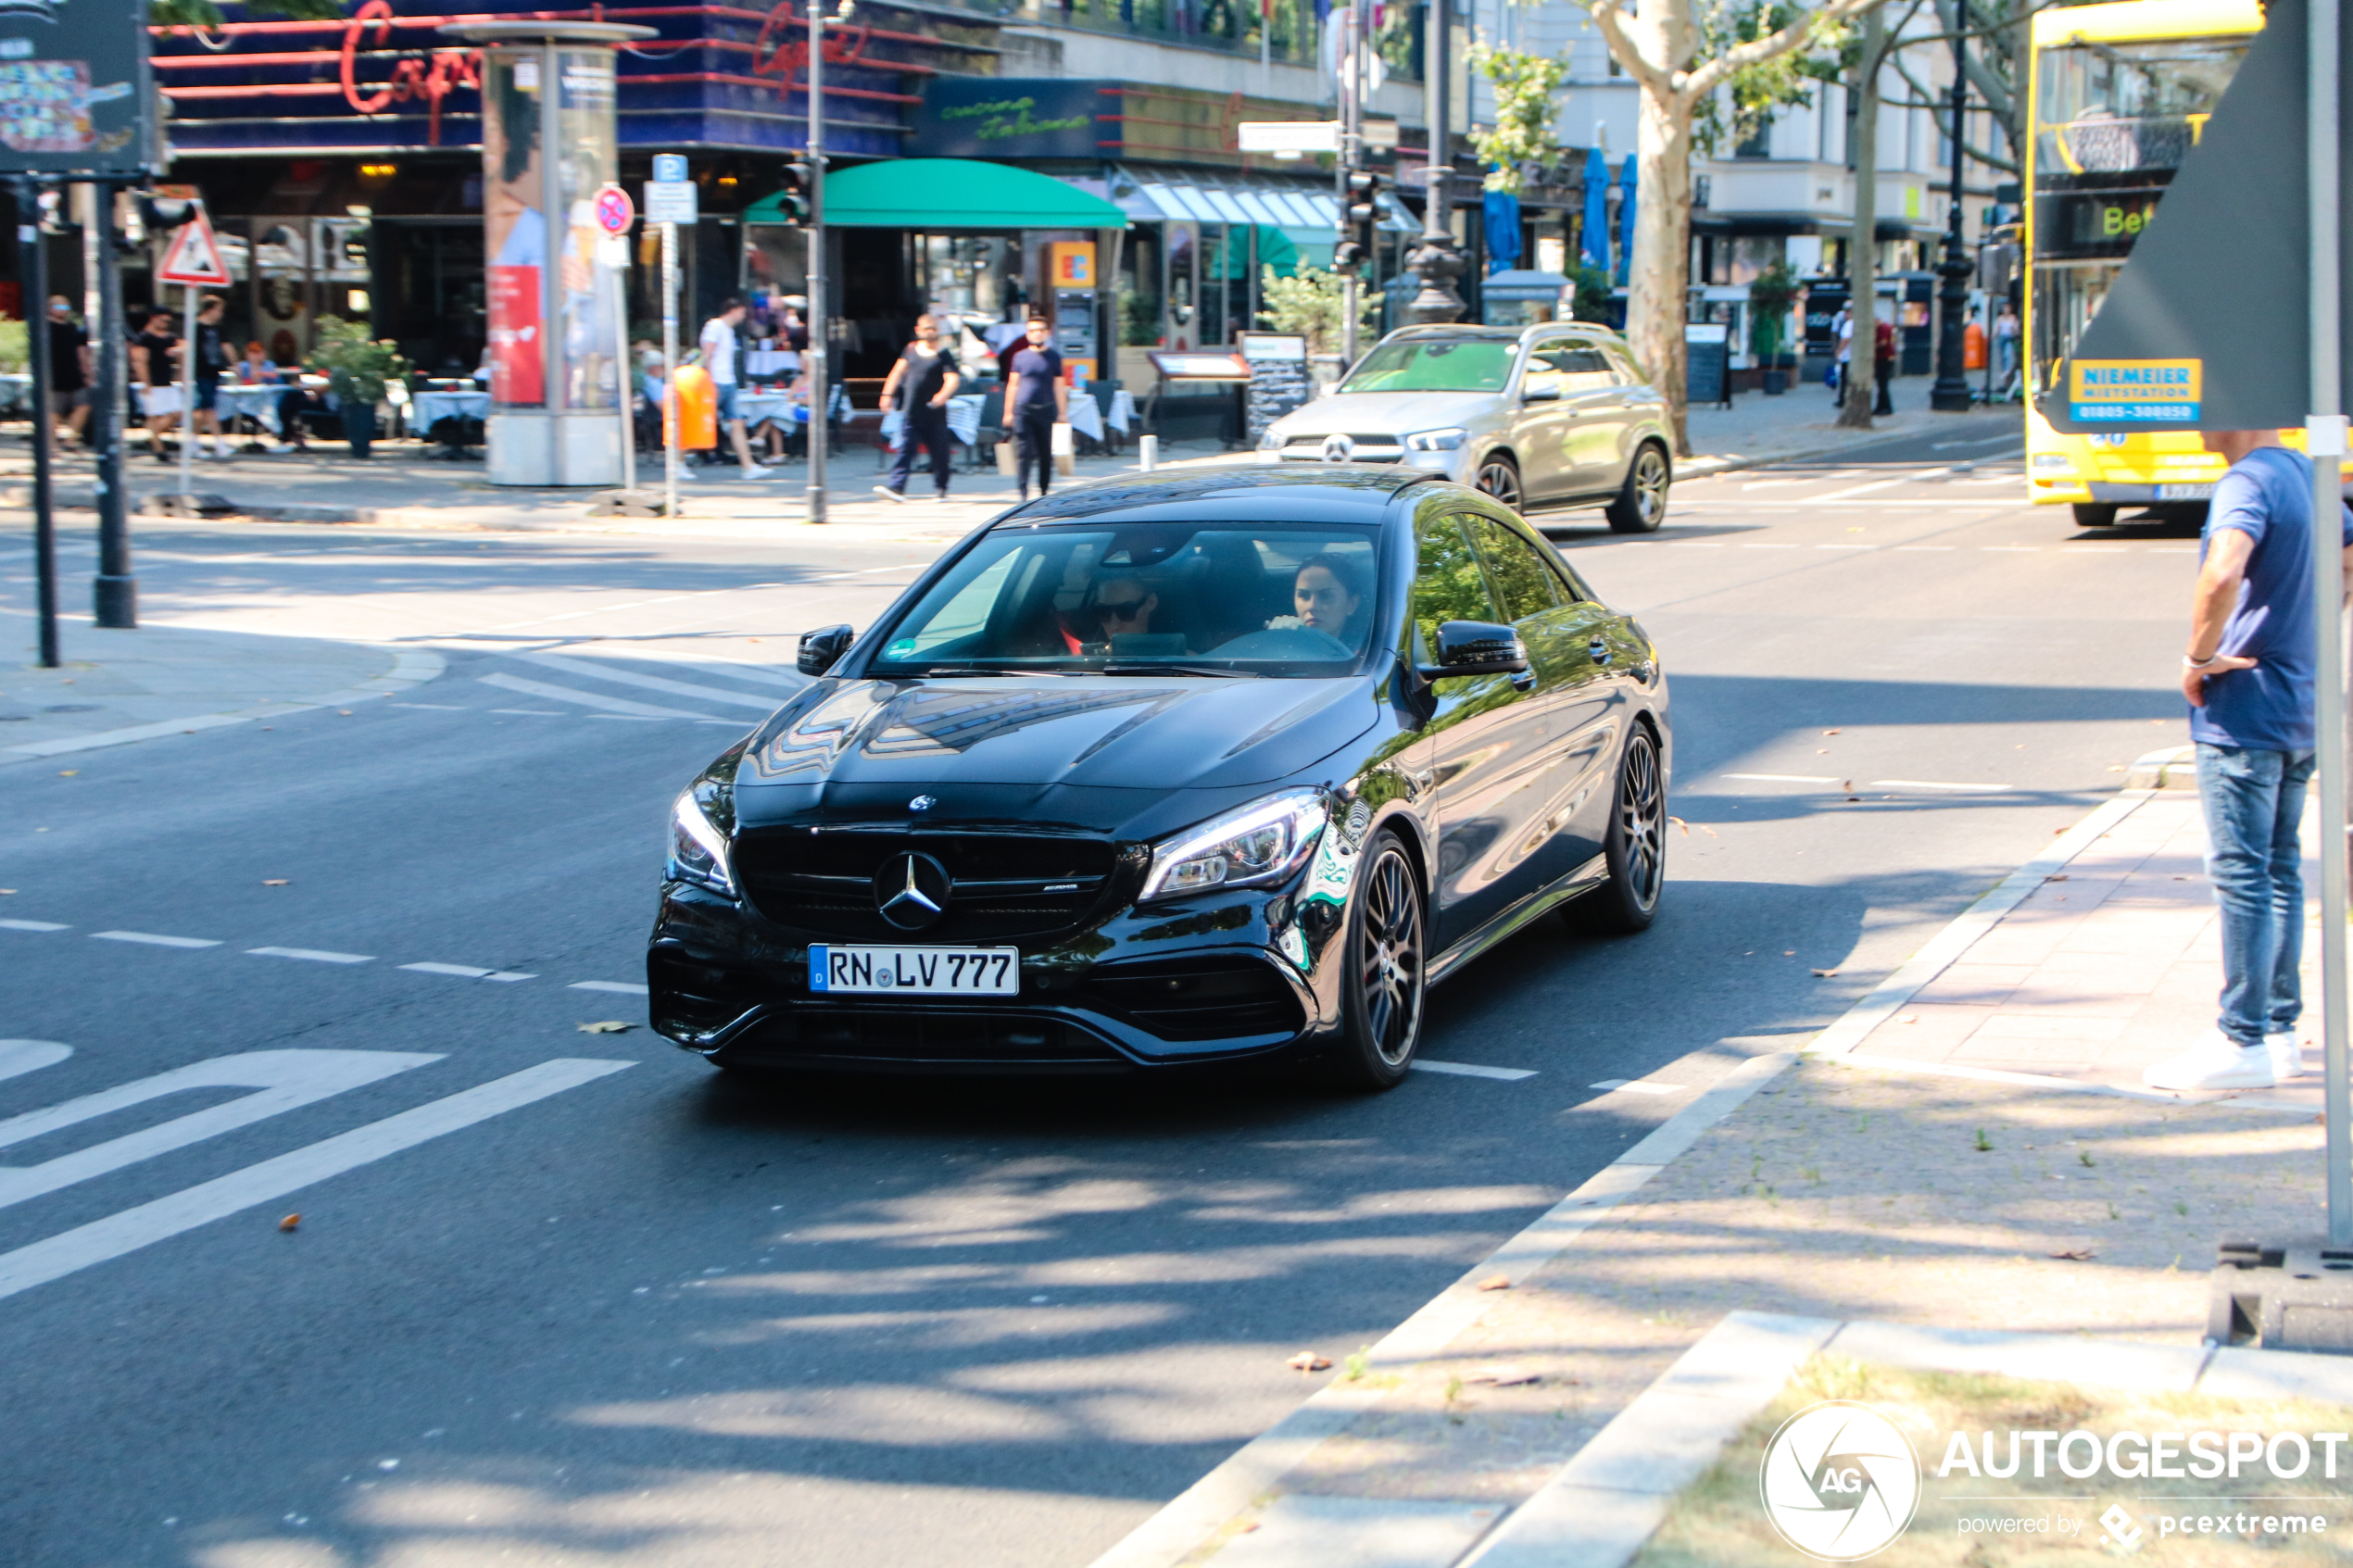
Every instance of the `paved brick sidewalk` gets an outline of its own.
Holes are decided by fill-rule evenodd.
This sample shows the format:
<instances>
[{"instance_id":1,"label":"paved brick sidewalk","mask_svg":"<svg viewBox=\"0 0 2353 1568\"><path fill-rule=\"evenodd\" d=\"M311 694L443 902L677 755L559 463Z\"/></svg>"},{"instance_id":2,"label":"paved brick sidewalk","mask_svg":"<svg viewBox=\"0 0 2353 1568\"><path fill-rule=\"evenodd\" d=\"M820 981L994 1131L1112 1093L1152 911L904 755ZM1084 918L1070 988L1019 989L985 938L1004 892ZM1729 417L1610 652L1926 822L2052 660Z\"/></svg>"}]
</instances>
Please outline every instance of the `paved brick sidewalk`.
<instances>
[{"instance_id":1,"label":"paved brick sidewalk","mask_svg":"<svg viewBox=\"0 0 2353 1568\"><path fill-rule=\"evenodd\" d=\"M1436 1504L1508 1514L1727 1314L1745 1311L1966 1329L2036 1331L2196 1346L2206 1326L2206 1274L2221 1236L2318 1231L2322 1222L2318 1085L2246 1095L2173 1098L2141 1089L2138 1068L2210 1027L2220 973L2195 793L2132 792L2102 813L2073 854L1997 920L1963 918L1937 946L1942 973L1898 971L1903 985L1928 984L1844 1056L1808 1056L1773 1071L1806 1037L1733 1037L1712 1044L1648 1079L1692 1109L1578 1190L1516 1243L1519 1266L1482 1265L1379 1347L1314 1347L1338 1366L1301 1411L1103 1560L1101 1568L1327 1562L1336 1517L1378 1540L1386 1517L1429 1525ZM1469 1548L1459 1529L1425 1553L1380 1556L1387 1568L1450 1568ZM1764 1083L1719 1121L1699 1096L1729 1076ZM1623 1089L1567 1114L1616 1116Z\"/></svg>"}]
</instances>

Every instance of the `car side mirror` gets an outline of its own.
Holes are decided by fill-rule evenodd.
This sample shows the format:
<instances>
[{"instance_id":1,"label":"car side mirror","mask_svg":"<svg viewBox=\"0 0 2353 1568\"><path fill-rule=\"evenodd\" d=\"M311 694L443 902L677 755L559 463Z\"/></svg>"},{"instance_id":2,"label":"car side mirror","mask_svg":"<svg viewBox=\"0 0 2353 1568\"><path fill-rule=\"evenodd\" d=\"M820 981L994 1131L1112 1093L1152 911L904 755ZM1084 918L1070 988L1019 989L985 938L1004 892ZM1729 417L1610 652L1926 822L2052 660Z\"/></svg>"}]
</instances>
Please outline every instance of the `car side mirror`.
<instances>
[{"instance_id":1,"label":"car side mirror","mask_svg":"<svg viewBox=\"0 0 2353 1568\"><path fill-rule=\"evenodd\" d=\"M813 677L824 675L839 660L854 642L856 634L853 628L845 624L836 624L804 633L799 640L797 662L799 672Z\"/></svg>"},{"instance_id":2,"label":"car side mirror","mask_svg":"<svg viewBox=\"0 0 2353 1568\"><path fill-rule=\"evenodd\" d=\"M1467 676L1516 675L1529 671L1529 662L1526 647L1512 628L1506 625L1453 620L1438 625L1436 635L1436 664L1420 667L1418 672L1426 680Z\"/></svg>"},{"instance_id":3,"label":"car side mirror","mask_svg":"<svg viewBox=\"0 0 2353 1568\"><path fill-rule=\"evenodd\" d=\"M1524 403L1560 401L1561 392L1557 385L1543 385L1525 389L1521 396Z\"/></svg>"}]
</instances>

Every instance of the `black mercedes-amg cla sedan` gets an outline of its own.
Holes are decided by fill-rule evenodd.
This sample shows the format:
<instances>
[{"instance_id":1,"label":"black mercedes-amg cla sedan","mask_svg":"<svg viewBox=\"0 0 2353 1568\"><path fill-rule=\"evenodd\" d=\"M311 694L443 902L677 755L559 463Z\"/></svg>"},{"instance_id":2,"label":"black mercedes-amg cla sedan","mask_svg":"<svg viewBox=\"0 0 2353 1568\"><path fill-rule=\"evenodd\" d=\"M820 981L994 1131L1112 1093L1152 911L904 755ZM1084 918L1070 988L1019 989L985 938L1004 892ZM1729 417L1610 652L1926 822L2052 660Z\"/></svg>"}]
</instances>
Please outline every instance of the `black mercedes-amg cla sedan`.
<instances>
[{"instance_id":1,"label":"black mercedes-amg cla sedan","mask_svg":"<svg viewBox=\"0 0 2353 1568\"><path fill-rule=\"evenodd\" d=\"M1404 1077L1419 1042L1426 989L1548 911L1620 933L1647 926L1660 897L1670 748L1666 684L1654 646L1506 507L1472 489L1390 466L1264 467L1136 476L1075 487L1007 512L946 554L862 635L837 626L804 634L799 657L812 684L705 770L679 797L648 965L654 1027L723 1067L946 1072L1125 1072L1290 1052L1316 1058L1346 1082L1386 1088Z\"/></svg>"}]
</instances>

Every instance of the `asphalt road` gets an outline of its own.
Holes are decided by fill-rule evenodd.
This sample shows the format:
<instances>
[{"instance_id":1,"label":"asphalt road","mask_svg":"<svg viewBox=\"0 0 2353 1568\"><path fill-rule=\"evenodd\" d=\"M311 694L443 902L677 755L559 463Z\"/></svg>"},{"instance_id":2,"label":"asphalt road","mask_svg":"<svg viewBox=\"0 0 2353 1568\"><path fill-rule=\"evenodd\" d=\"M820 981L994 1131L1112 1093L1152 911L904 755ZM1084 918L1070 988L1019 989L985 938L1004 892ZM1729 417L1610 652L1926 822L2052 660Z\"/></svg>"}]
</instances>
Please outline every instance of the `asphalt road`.
<instances>
[{"instance_id":1,"label":"asphalt road","mask_svg":"<svg viewBox=\"0 0 2353 1568\"><path fill-rule=\"evenodd\" d=\"M0 1052L0 1562L63 1568L145 1564L1084 1564L1299 1399L1291 1352L1342 1354L1378 1336L1736 1060L1820 1028L1967 903L2091 808L2140 752L2184 738L2171 675L2196 541L2178 526L2077 533L2064 511L2023 508L2013 420L1990 415L1906 445L1684 484L1662 535L1621 541L1587 513L1540 519L1606 599L1637 611L1661 642L1672 683L1678 817L1664 916L1643 937L1594 942L1547 922L1433 996L1428 1057L1533 1072L1514 1081L1426 1073L1371 1099L1259 1074L1189 1083L748 1085L725 1081L644 1031L640 968L671 795L785 688L792 633L871 614L955 529L721 541L449 535L143 522L141 569L150 615L185 624L430 645L447 671L392 700L0 769L0 1036L70 1046ZM0 614L27 607L19 555ZM1588 1087L1646 1078L1661 1095Z\"/></svg>"}]
</instances>

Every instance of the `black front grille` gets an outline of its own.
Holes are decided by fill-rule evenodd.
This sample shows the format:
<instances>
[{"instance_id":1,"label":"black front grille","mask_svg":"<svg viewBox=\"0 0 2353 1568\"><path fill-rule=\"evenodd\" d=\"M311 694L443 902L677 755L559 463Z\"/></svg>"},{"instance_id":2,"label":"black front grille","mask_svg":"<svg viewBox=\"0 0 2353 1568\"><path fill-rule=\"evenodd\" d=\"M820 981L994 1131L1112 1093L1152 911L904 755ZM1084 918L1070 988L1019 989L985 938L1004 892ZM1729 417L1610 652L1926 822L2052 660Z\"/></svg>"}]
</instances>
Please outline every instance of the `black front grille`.
<instances>
[{"instance_id":1,"label":"black front grille","mask_svg":"<svg viewBox=\"0 0 2353 1568\"><path fill-rule=\"evenodd\" d=\"M828 827L754 830L740 836L735 847L735 873L747 897L764 917L786 927L835 940L938 944L980 943L1048 935L1071 929L1098 906L1118 865L1118 849L1105 840L1064 835L964 831L883 831ZM918 931L908 931L882 918L875 895L875 877L891 859L909 851L930 855L946 869L952 884L943 917Z\"/></svg>"},{"instance_id":2,"label":"black front grille","mask_svg":"<svg viewBox=\"0 0 2353 1568\"><path fill-rule=\"evenodd\" d=\"M814 1066L921 1066L928 1068L1013 1068L1077 1071L1121 1070L1129 1060L1090 1031L1059 1018L995 1010L961 1010L925 1007L886 1009L799 1004L761 1023L730 1047L730 1055L750 1060L791 1061Z\"/></svg>"},{"instance_id":3,"label":"black front grille","mask_svg":"<svg viewBox=\"0 0 2353 1568\"><path fill-rule=\"evenodd\" d=\"M1088 997L1157 1037L1172 1041L1190 1041L1297 1033L1302 1025L1302 1014L1294 991L1267 961L1239 955L1114 966L1096 971L1084 984Z\"/></svg>"}]
</instances>

